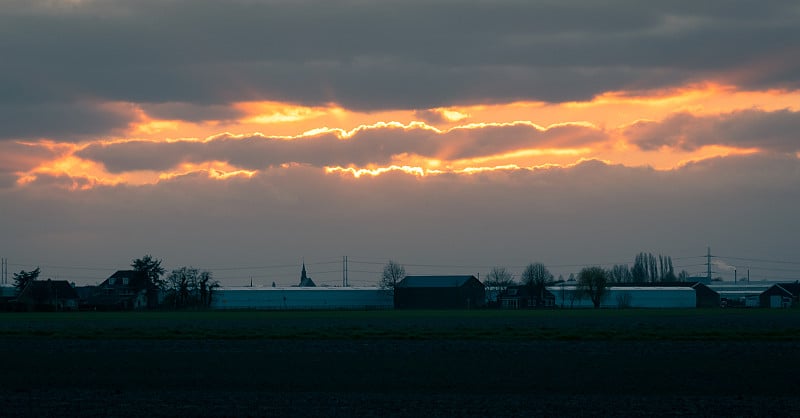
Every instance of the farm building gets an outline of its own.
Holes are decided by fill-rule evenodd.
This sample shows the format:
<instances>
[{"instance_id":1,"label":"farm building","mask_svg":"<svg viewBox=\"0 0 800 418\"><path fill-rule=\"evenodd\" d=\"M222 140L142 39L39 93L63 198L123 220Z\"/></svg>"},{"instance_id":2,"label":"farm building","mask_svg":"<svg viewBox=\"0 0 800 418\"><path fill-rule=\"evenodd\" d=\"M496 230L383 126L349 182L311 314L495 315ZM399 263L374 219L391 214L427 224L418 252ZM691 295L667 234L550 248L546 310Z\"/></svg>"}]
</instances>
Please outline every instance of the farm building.
<instances>
[{"instance_id":1,"label":"farm building","mask_svg":"<svg viewBox=\"0 0 800 418\"><path fill-rule=\"evenodd\" d=\"M125 310L151 308L157 306L158 302L158 290L149 284L147 278L144 273L131 270L121 270L116 272L96 287L93 293L88 299L87 304L94 309L105 310Z\"/></svg>"},{"instance_id":2,"label":"farm building","mask_svg":"<svg viewBox=\"0 0 800 418\"><path fill-rule=\"evenodd\" d=\"M641 287L625 286L621 287L613 286L608 289L601 303L601 308L693 308L697 306L696 291L690 287L659 287L655 286ZM552 286L547 288L555 297L556 306L567 308L592 308L593 304L588 296L577 294L575 286Z\"/></svg>"},{"instance_id":3,"label":"farm building","mask_svg":"<svg viewBox=\"0 0 800 418\"><path fill-rule=\"evenodd\" d=\"M760 307L769 308L787 308L792 306L793 300L793 294L782 285L780 284L775 284L760 294L759 297Z\"/></svg>"},{"instance_id":4,"label":"farm building","mask_svg":"<svg viewBox=\"0 0 800 418\"><path fill-rule=\"evenodd\" d=\"M485 306L485 286L473 275L460 275L458 276L407 276L395 287L394 298L395 309L469 309Z\"/></svg>"},{"instance_id":5,"label":"farm building","mask_svg":"<svg viewBox=\"0 0 800 418\"><path fill-rule=\"evenodd\" d=\"M20 293L17 299L18 305L28 310L60 311L61 310L78 310L78 296L70 283L65 280L49 280L35 280L28 283Z\"/></svg>"},{"instance_id":6,"label":"farm building","mask_svg":"<svg viewBox=\"0 0 800 418\"><path fill-rule=\"evenodd\" d=\"M529 286L523 285L516 285L508 287L501 292L498 297L500 307L504 309L551 308L555 306L555 296L545 288L541 294Z\"/></svg>"},{"instance_id":7,"label":"farm building","mask_svg":"<svg viewBox=\"0 0 800 418\"><path fill-rule=\"evenodd\" d=\"M769 288L772 284L758 283L760 284L746 284L742 285L734 284L713 284L708 286L720 295L722 306L733 307L759 307L761 304L760 299L760 295Z\"/></svg>"},{"instance_id":8,"label":"farm building","mask_svg":"<svg viewBox=\"0 0 800 418\"><path fill-rule=\"evenodd\" d=\"M800 282L797 281L789 283L778 283L782 288L791 293L792 297L792 306L796 305L796 304L800 303Z\"/></svg>"},{"instance_id":9,"label":"farm building","mask_svg":"<svg viewBox=\"0 0 800 418\"><path fill-rule=\"evenodd\" d=\"M253 309L274 310L293 309L300 310L323 309L391 309L393 305L391 293L376 287L287 287L283 288L265 287L219 287L212 292L211 309Z\"/></svg>"},{"instance_id":10,"label":"farm building","mask_svg":"<svg viewBox=\"0 0 800 418\"><path fill-rule=\"evenodd\" d=\"M703 283L688 281L674 281L672 282L643 283L631 284L618 284L614 286L624 287L628 286L635 287L672 287L691 288L695 290L696 300L695 308L720 308L720 295Z\"/></svg>"}]
</instances>

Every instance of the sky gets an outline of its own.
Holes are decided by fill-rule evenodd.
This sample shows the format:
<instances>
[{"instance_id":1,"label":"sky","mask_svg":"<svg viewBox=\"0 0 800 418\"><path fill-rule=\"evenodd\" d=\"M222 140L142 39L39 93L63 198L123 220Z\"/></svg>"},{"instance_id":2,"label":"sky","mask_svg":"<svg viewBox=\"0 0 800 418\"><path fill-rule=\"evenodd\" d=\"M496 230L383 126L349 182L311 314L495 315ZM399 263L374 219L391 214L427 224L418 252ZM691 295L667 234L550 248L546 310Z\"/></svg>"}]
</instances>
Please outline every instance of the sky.
<instances>
[{"instance_id":1,"label":"sky","mask_svg":"<svg viewBox=\"0 0 800 418\"><path fill-rule=\"evenodd\" d=\"M94 285L147 253L162 260L167 271L186 265L208 270L224 285L297 285L302 262L317 285L341 286L344 255L351 285L375 286L383 266L390 258L405 266L407 274L487 274L493 265L507 267L518 277L526 264L539 261L564 278L586 266L631 263L638 252L670 255L678 271L705 275L705 256L710 246L715 274L729 281L750 269L752 280L800 280L800 221L800 5L795 1L675 1L654 3L629 0L488 1L156 0L2 0L0 16L0 257L7 258L9 273L41 267L43 277Z\"/></svg>"}]
</instances>

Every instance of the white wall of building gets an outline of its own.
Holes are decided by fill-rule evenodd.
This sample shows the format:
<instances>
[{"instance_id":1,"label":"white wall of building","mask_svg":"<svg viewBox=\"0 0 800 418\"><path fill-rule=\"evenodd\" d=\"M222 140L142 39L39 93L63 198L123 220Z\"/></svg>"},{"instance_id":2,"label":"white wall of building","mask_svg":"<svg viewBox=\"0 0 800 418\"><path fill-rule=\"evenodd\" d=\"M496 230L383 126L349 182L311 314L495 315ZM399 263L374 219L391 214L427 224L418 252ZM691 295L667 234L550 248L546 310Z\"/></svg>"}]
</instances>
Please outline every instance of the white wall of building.
<instances>
[{"instance_id":1,"label":"white wall of building","mask_svg":"<svg viewBox=\"0 0 800 418\"><path fill-rule=\"evenodd\" d=\"M318 287L293 287L283 288L261 287L223 287L213 290L211 307L215 309L259 309L270 310L293 309L389 309L393 308L393 297L389 292L375 287L338 287L334 288Z\"/></svg>"},{"instance_id":2,"label":"white wall of building","mask_svg":"<svg viewBox=\"0 0 800 418\"><path fill-rule=\"evenodd\" d=\"M619 308L623 305L632 308L695 308L697 303L695 290L691 288L675 287L610 287L601 302L601 308ZM575 286L553 286L546 288L556 297L556 307L572 308L594 308L588 296L577 297L573 298L575 291Z\"/></svg>"}]
</instances>

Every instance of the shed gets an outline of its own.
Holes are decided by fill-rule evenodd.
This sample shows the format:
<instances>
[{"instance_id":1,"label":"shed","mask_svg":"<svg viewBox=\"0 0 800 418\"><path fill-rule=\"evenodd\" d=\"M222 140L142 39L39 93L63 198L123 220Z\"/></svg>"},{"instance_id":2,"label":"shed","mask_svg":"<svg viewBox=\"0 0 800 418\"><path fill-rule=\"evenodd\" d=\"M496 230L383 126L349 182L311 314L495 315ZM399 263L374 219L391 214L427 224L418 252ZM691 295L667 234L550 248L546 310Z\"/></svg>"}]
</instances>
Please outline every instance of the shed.
<instances>
[{"instance_id":1,"label":"shed","mask_svg":"<svg viewBox=\"0 0 800 418\"><path fill-rule=\"evenodd\" d=\"M779 283L782 288L786 290L792 294L792 305L798 304L800 301L800 282L796 281L795 282L785 283Z\"/></svg>"},{"instance_id":2,"label":"shed","mask_svg":"<svg viewBox=\"0 0 800 418\"><path fill-rule=\"evenodd\" d=\"M791 307L793 299L792 293L780 284L775 284L770 287L759 295L760 307L767 308L786 308Z\"/></svg>"},{"instance_id":3,"label":"shed","mask_svg":"<svg viewBox=\"0 0 800 418\"><path fill-rule=\"evenodd\" d=\"M396 309L470 309L485 306L485 285L472 275L453 275L451 276L407 276L396 285L394 293L394 303Z\"/></svg>"}]
</instances>

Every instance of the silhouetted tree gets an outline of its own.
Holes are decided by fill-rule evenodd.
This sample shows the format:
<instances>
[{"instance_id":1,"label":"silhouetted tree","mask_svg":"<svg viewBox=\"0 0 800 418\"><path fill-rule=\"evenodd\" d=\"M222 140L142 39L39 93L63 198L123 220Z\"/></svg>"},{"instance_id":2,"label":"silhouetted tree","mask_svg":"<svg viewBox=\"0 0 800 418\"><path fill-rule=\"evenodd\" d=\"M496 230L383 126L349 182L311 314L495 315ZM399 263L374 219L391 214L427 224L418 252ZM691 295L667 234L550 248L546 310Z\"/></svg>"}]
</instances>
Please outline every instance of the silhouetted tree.
<instances>
[{"instance_id":1,"label":"silhouetted tree","mask_svg":"<svg viewBox=\"0 0 800 418\"><path fill-rule=\"evenodd\" d=\"M676 280L674 269L671 257L659 254L657 257L651 253L640 252L636 257L633 266L631 269L632 278L634 282L652 282L665 281L667 282Z\"/></svg>"},{"instance_id":2,"label":"silhouetted tree","mask_svg":"<svg viewBox=\"0 0 800 418\"><path fill-rule=\"evenodd\" d=\"M198 284L199 298L200 298L199 305L203 307L207 307L211 305L213 293L215 289L219 287L219 281L213 280L211 272L206 271L202 271L199 275L197 280Z\"/></svg>"},{"instance_id":3,"label":"silhouetted tree","mask_svg":"<svg viewBox=\"0 0 800 418\"><path fill-rule=\"evenodd\" d=\"M490 272L486 276L484 284L489 287L497 288L501 290L509 286L514 284L514 279L512 274L507 268L503 267L496 267L498 266L492 268Z\"/></svg>"},{"instance_id":4,"label":"silhouetted tree","mask_svg":"<svg viewBox=\"0 0 800 418\"><path fill-rule=\"evenodd\" d=\"M523 273L521 279L523 284L531 288L531 294L537 295L536 306L542 306L543 304L545 287L553 281L553 276L543 264L538 262L527 265Z\"/></svg>"},{"instance_id":5,"label":"silhouetted tree","mask_svg":"<svg viewBox=\"0 0 800 418\"><path fill-rule=\"evenodd\" d=\"M390 260L384 267L379 283L379 287L392 293L399 282L402 281L406 274L403 266L392 260Z\"/></svg>"},{"instance_id":6,"label":"silhouetted tree","mask_svg":"<svg viewBox=\"0 0 800 418\"><path fill-rule=\"evenodd\" d=\"M200 271L193 267L182 267L172 271L167 277L166 282L167 300L169 305L171 305L175 308L206 307L211 304L211 294L213 289L218 287L218 283L212 279L211 273L207 271Z\"/></svg>"},{"instance_id":7,"label":"silhouetted tree","mask_svg":"<svg viewBox=\"0 0 800 418\"><path fill-rule=\"evenodd\" d=\"M608 284L608 274L602 267L584 267L578 275L578 283L576 291L579 294L584 294L588 296L592 302L595 308L599 308L603 298L607 292Z\"/></svg>"},{"instance_id":8,"label":"silhouetted tree","mask_svg":"<svg viewBox=\"0 0 800 418\"><path fill-rule=\"evenodd\" d=\"M633 266L631 269L632 278L634 282L641 283L649 281L648 272L648 259L646 253L643 252L636 255Z\"/></svg>"},{"instance_id":9,"label":"silhouetted tree","mask_svg":"<svg viewBox=\"0 0 800 418\"><path fill-rule=\"evenodd\" d=\"M38 267L31 271L26 272L25 270L22 270L18 273L13 274L14 285L19 293L27 286L28 282L29 283L36 280L40 274L40 268Z\"/></svg>"},{"instance_id":10,"label":"silhouetted tree","mask_svg":"<svg viewBox=\"0 0 800 418\"><path fill-rule=\"evenodd\" d=\"M690 276L689 272L687 272L684 268L678 275L677 279L679 280L677 281L688 281L688 280Z\"/></svg>"},{"instance_id":11,"label":"silhouetted tree","mask_svg":"<svg viewBox=\"0 0 800 418\"><path fill-rule=\"evenodd\" d=\"M609 270L609 281L613 283L628 283L633 281L633 276L628 265L623 264L619 264L613 266L611 270Z\"/></svg>"},{"instance_id":12,"label":"silhouetted tree","mask_svg":"<svg viewBox=\"0 0 800 418\"><path fill-rule=\"evenodd\" d=\"M486 276L484 283L488 290L491 289L498 298L505 289L514 284L514 279L512 274L507 268L494 266Z\"/></svg>"},{"instance_id":13,"label":"silhouetted tree","mask_svg":"<svg viewBox=\"0 0 800 418\"><path fill-rule=\"evenodd\" d=\"M660 280L663 282L673 282L677 280L674 271L672 260L670 256L665 256L659 255L660 275Z\"/></svg>"},{"instance_id":14,"label":"silhouetted tree","mask_svg":"<svg viewBox=\"0 0 800 418\"><path fill-rule=\"evenodd\" d=\"M147 278L149 286L157 288L163 288L165 283L161 278L166 271L161 265L162 260L153 258L152 256L148 254L138 259L133 260L131 266L135 272L143 272Z\"/></svg>"}]
</instances>

